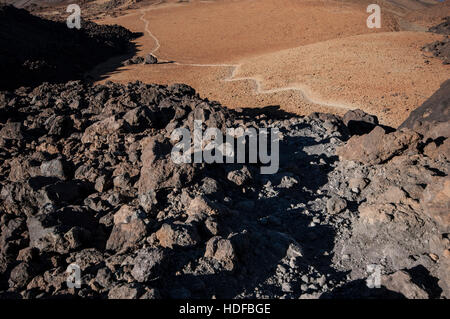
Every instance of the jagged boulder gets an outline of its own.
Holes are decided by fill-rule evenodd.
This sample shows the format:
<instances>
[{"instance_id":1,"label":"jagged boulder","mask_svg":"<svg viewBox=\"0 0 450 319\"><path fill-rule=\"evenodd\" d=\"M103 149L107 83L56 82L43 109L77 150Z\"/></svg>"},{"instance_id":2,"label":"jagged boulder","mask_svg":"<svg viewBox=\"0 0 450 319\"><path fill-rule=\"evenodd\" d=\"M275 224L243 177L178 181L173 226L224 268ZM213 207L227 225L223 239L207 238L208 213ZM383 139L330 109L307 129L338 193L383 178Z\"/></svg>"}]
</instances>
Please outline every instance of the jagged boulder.
<instances>
[{"instance_id":1,"label":"jagged boulder","mask_svg":"<svg viewBox=\"0 0 450 319\"><path fill-rule=\"evenodd\" d=\"M132 247L137 243L144 238L147 233L147 229L144 221L145 213L127 205L123 205L114 215L114 226L106 244L106 249L110 250L119 251Z\"/></svg>"},{"instance_id":2,"label":"jagged boulder","mask_svg":"<svg viewBox=\"0 0 450 319\"><path fill-rule=\"evenodd\" d=\"M408 118L398 127L401 128L408 128L423 134L426 134L428 130L432 128L439 123L448 122L450 121L450 79L441 84L440 88L419 107L412 111ZM445 138L449 138L449 130L443 132Z\"/></svg>"},{"instance_id":3,"label":"jagged boulder","mask_svg":"<svg viewBox=\"0 0 450 319\"><path fill-rule=\"evenodd\" d=\"M160 135L155 137L147 138L143 143L143 149L141 158L142 164L140 178L138 182L139 193L143 194L153 190L164 188L180 187L183 185L187 185L193 180L195 171L192 164L178 164L173 161L171 157L172 145L169 140Z\"/></svg>"},{"instance_id":4,"label":"jagged boulder","mask_svg":"<svg viewBox=\"0 0 450 319\"><path fill-rule=\"evenodd\" d=\"M344 114L342 121L348 128L351 135L361 135L369 133L372 130L379 124L376 116L368 114L360 109L351 110Z\"/></svg>"},{"instance_id":5,"label":"jagged boulder","mask_svg":"<svg viewBox=\"0 0 450 319\"><path fill-rule=\"evenodd\" d=\"M368 164L378 164L383 163L409 150L413 152L416 151L419 142L421 138L420 135L413 131L406 129L388 133L381 127L377 126L368 134L360 136L354 136L349 140L345 146L339 148L336 153L342 160L350 160Z\"/></svg>"}]
</instances>

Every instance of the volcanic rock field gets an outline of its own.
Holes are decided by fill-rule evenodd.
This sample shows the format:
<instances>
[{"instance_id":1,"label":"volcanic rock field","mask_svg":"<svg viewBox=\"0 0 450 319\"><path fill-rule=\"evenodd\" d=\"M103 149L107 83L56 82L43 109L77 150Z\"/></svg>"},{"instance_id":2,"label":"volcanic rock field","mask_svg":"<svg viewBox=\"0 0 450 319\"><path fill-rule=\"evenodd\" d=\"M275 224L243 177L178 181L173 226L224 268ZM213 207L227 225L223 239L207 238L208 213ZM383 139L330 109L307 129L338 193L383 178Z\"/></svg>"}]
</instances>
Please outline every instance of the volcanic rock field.
<instances>
[{"instance_id":1,"label":"volcanic rock field","mask_svg":"<svg viewBox=\"0 0 450 319\"><path fill-rule=\"evenodd\" d=\"M61 19L48 20L48 12L33 5L26 10L7 5L0 6L0 177L0 299L75 298L124 299L194 299L267 298L296 299L371 298L450 299L450 113L449 49L449 17L439 21L430 7L428 16L434 24L427 31L435 41L411 46L438 71L433 79L441 84L408 112L380 118L369 113L372 106L365 108L327 106L337 112L300 114L280 105L266 104L245 105L228 107L184 83L152 83L136 76L133 81L110 81L117 77L129 78L120 68L158 74L158 67L178 67L151 49L143 50L136 41L149 32L85 20L80 30L70 30ZM217 128L226 136L231 128L272 130L278 143L279 163L275 174L262 174L265 163L247 158L240 162L234 152L230 163L176 163L172 157L174 129L184 129L193 134L197 120L206 128ZM267 62L274 52L260 52L260 59L241 55L247 61L241 70L246 78ZM108 2L111 8L121 8L106 19L122 19L147 3ZM288 49L280 42L276 57L310 55L315 45ZM414 43L413 33L392 31L370 35L382 41L394 36ZM80 287L68 287L68 267L75 264L80 268ZM303 101L326 104L324 99L303 92ZM95 21L100 3L95 3L87 16ZM400 62L414 70L412 54ZM380 276L378 285L370 285L375 269ZM408 11L402 17L414 17L415 24L420 19ZM429 36L421 33L419 42L426 42ZM346 43L366 37L360 33ZM326 46L340 45L329 41Z\"/></svg>"}]
</instances>

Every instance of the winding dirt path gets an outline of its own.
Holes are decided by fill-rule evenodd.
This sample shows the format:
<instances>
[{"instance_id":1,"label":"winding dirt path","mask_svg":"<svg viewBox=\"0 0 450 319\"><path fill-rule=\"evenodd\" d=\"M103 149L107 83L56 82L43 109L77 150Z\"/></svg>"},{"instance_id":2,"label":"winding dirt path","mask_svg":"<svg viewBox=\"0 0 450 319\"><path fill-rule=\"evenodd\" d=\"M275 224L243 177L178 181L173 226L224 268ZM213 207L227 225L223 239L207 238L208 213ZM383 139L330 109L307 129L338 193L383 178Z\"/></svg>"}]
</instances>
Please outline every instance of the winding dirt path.
<instances>
[{"instance_id":1,"label":"winding dirt path","mask_svg":"<svg viewBox=\"0 0 450 319\"><path fill-rule=\"evenodd\" d=\"M179 3L162 1L120 17L98 21L107 24L120 24L133 31L146 33L136 41L142 54L153 53L163 63L155 65L133 65L121 67L107 74L103 81L110 80L124 83L137 80L149 83L185 83L192 86L204 97L218 101L231 108L276 105L287 111L303 115L316 111L343 114L349 109L360 108L377 115L384 124L397 125L416 107L437 89L442 81L449 77L449 69L442 66L439 61L424 56L420 51L420 45L434 41L436 37L428 33L418 32L403 33L391 32L398 29L398 19L388 12L383 13L383 28L379 30L368 29L365 24L367 17L365 6L359 3L342 4L334 1L292 0L220 0L218 1Z\"/></svg>"},{"instance_id":2,"label":"winding dirt path","mask_svg":"<svg viewBox=\"0 0 450 319\"><path fill-rule=\"evenodd\" d=\"M315 99L310 96L308 96L303 87L297 86L284 87L272 89L264 90L263 85L261 80L255 77L236 77L236 74L241 66L241 64L197 64L189 63L173 62L173 64L182 66L203 67L222 67L231 69L230 75L222 80L223 82L246 81L250 81L254 83L255 87L254 94L272 94L291 91L299 92L304 100L308 103L328 107L338 108L347 110L354 109L354 106L330 102L328 103ZM159 39L153 34L149 28L149 20L145 19L145 15L147 12L152 10L152 8L139 10L143 13L140 18L144 23L144 29L148 34L149 36L153 38L155 42L155 46L150 53L157 57L156 52L160 49L161 45ZM162 0L161 2L154 4L154 7L165 2ZM163 60L163 62L170 62L167 60Z\"/></svg>"}]
</instances>

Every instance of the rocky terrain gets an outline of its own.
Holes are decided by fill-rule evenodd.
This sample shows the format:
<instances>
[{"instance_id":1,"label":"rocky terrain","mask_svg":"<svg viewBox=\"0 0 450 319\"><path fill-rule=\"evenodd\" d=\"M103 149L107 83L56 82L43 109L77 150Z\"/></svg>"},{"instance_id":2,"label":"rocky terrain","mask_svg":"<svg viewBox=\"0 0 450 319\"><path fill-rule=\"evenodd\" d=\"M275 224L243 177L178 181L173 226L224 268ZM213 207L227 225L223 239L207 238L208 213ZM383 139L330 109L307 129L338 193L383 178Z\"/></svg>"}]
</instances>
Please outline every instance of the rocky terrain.
<instances>
[{"instance_id":1,"label":"rocky terrain","mask_svg":"<svg viewBox=\"0 0 450 319\"><path fill-rule=\"evenodd\" d=\"M442 34L446 37L443 40L434 42L426 45L423 49L425 52L429 52L433 54L433 56L443 59L443 64L450 64L450 37L449 39L450 33L450 15L443 20L443 22L437 25L430 28L429 31L435 33Z\"/></svg>"},{"instance_id":2,"label":"rocky terrain","mask_svg":"<svg viewBox=\"0 0 450 319\"><path fill-rule=\"evenodd\" d=\"M450 156L450 80L442 82L439 89L414 110L398 128L387 126L375 116L358 109L341 112L343 116L316 112L306 116L289 113L277 106L242 108L229 108L205 98L186 84L157 85L138 82L123 84L108 81L98 84L80 81L87 70L110 57L120 54L116 62L132 70L157 74L163 66L191 68L157 58L149 48L138 53L130 42L136 34L122 27L101 25L85 21L81 30L69 30L62 22L48 21L9 6L0 6L0 57L2 61L0 83L0 299L55 298L147 299L224 298L419 298L450 299L450 180L448 176ZM176 164L170 154L176 142L170 138L176 128L194 131L194 120L202 120L203 129L217 127L225 134L227 128L276 128L279 142L279 170L274 174L262 174L260 168L266 164L245 158L244 163L216 163ZM70 288L67 284L69 265L77 265L81 271L81 288ZM433 43L423 49L446 59L445 45ZM114 0L89 4L119 6L140 3ZM440 78L446 76L441 61L429 57ZM448 36L448 19L430 31ZM413 43L417 35L395 34L391 38L407 37ZM386 34L365 37L379 39L386 44ZM404 6L416 3L411 0L397 1ZM228 75L219 77L221 87ZM406 66L416 69L416 64L408 62Z\"/></svg>"},{"instance_id":3,"label":"rocky terrain","mask_svg":"<svg viewBox=\"0 0 450 319\"><path fill-rule=\"evenodd\" d=\"M192 88L181 84L167 86L132 83L125 85L110 83L94 86L76 82L56 85L44 84L35 88L24 88L0 94L1 221L0 236L0 289L2 298L52 298L75 297L124 298L329 298L338 297L449 298L449 193L448 164L449 158L448 119L423 132L410 130L415 126L408 122L399 130L377 125L377 118L360 111L350 111L342 118L335 115L315 113L307 117L294 116L272 108L229 110L214 102L201 99ZM280 131L280 168L277 174L261 175L258 164L174 164L170 158L172 130L180 127L193 128L193 119L200 119L207 127L277 127ZM68 289L66 268L71 263L79 264L82 274L82 289ZM366 286L368 265L378 265L382 270L382 287L370 289ZM447 81L431 102L435 105L443 103L447 110L450 85Z\"/></svg>"},{"instance_id":4,"label":"rocky terrain","mask_svg":"<svg viewBox=\"0 0 450 319\"><path fill-rule=\"evenodd\" d=\"M6 75L0 78L0 89L14 89L20 86L35 86L43 82L64 82L71 80L83 78L84 73L105 60L116 55L127 54L134 55L135 49L131 42L137 35L120 26L114 26L98 25L92 22L83 20L81 30L69 29L65 22L46 20L33 15L25 10L6 5L0 5L0 58L2 62L0 66L0 73Z\"/></svg>"},{"instance_id":5,"label":"rocky terrain","mask_svg":"<svg viewBox=\"0 0 450 319\"><path fill-rule=\"evenodd\" d=\"M80 6L83 13L83 17L87 19L96 18L103 16L116 16L126 14L127 10L139 8L139 7L157 2L157 0L80 0L75 2ZM58 13L56 16L54 11L65 12L67 6L74 2L70 0L3 0L2 2L13 5L19 8L23 8L32 13L47 18L58 18Z\"/></svg>"}]
</instances>

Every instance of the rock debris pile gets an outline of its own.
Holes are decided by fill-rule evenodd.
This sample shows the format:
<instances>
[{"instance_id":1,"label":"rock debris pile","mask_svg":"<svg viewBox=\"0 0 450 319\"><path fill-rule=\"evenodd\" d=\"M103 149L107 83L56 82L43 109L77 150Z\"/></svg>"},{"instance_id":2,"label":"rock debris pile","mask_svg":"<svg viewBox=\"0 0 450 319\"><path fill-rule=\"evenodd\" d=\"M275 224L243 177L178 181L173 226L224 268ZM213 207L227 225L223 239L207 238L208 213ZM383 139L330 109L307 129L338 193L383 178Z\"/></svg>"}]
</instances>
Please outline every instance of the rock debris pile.
<instances>
[{"instance_id":1,"label":"rock debris pile","mask_svg":"<svg viewBox=\"0 0 450 319\"><path fill-rule=\"evenodd\" d=\"M342 118L330 114L314 113L307 117L294 116L271 108L231 110L199 97L191 87L180 84L165 86L139 83L94 85L74 81L64 84L49 84L1 92L0 98L0 298L243 298L330 298L339 297L450 298L449 177L449 122L441 119L422 131L413 118L398 130L380 126L376 118L361 111L351 111ZM279 128L280 168L276 174L260 174L259 164L175 164L169 156L174 142L169 138L175 127L193 129L194 119L202 120L206 127ZM68 288L66 268L74 263L81 269L81 288ZM380 269L382 287L369 289L365 282L374 266ZM434 112L434 106L443 103L439 96L430 99L428 112ZM448 98L449 83L440 88Z\"/></svg>"}]
</instances>

